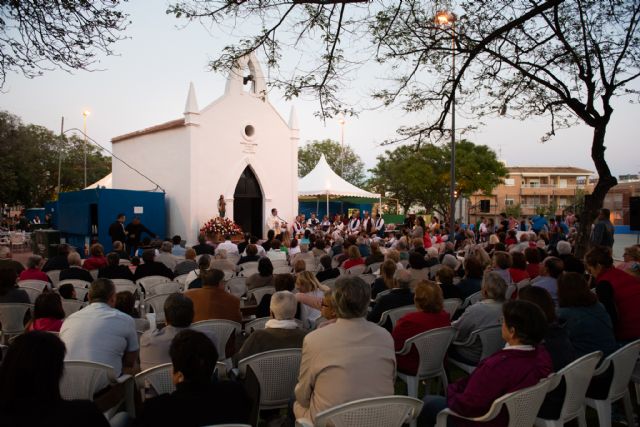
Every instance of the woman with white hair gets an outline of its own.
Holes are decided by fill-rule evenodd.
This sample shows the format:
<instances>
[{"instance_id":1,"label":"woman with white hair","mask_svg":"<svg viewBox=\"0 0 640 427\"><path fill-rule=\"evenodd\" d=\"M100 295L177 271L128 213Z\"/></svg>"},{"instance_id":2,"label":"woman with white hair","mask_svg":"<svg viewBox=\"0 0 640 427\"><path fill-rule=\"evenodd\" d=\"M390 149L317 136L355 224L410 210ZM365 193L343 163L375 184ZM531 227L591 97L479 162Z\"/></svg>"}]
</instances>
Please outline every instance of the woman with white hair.
<instances>
[{"instance_id":1,"label":"woman with white hair","mask_svg":"<svg viewBox=\"0 0 640 427\"><path fill-rule=\"evenodd\" d=\"M236 366L238 361L250 356L267 351L288 348L301 348L306 331L298 328L298 325L294 318L297 308L297 301L294 294L288 291L275 292L271 297L270 306L270 320L266 322L265 329L261 329L253 331L244 342L241 348L233 357L233 361Z\"/></svg>"},{"instance_id":2,"label":"woman with white hair","mask_svg":"<svg viewBox=\"0 0 640 427\"><path fill-rule=\"evenodd\" d=\"M38 255L31 255L28 259L26 265L26 269L20 273L19 278L20 281L25 280L38 280L48 282L50 281L46 273L42 272L41 269L44 263L42 257Z\"/></svg>"},{"instance_id":3,"label":"woman with white hair","mask_svg":"<svg viewBox=\"0 0 640 427\"><path fill-rule=\"evenodd\" d=\"M489 272L484 275L481 287L482 299L480 302L473 304L467 308L458 320L451 324L457 330L456 341L465 341L473 331L484 327L497 325L501 324L502 306L505 300L507 285L503 278L497 272ZM464 363L472 365L476 365L480 360L482 349L481 343L475 343L474 345L466 347L458 346L453 346L449 356Z\"/></svg>"}]
</instances>

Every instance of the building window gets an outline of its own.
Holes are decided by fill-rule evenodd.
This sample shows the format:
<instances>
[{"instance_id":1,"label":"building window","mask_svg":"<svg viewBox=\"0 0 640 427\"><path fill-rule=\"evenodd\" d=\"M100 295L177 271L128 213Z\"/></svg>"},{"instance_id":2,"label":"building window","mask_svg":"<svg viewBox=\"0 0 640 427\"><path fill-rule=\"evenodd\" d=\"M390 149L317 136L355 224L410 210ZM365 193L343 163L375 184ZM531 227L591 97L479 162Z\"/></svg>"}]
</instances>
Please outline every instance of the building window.
<instances>
[{"instance_id":1,"label":"building window","mask_svg":"<svg viewBox=\"0 0 640 427\"><path fill-rule=\"evenodd\" d=\"M484 199L482 200L480 200L480 211L483 213L489 213L490 211L490 207L491 203L490 200Z\"/></svg>"},{"instance_id":2,"label":"building window","mask_svg":"<svg viewBox=\"0 0 640 427\"><path fill-rule=\"evenodd\" d=\"M565 179L560 179L558 184L558 188L567 188L567 180Z\"/></svg>"},{"instance_id":3,"label":"building window","mask_svg":"<svg viewBox=\"0 0 640 427\"><path fill-rule=\"evenodd\" d=\"M532 188L539 188L540 186L540 181L536 180L531 180L533 181L529 181L528 186Z\"/></svg>"},{"instance_id":4,"label":"building window","mask_svg":"<svg viewBox=\"0 0 640 427\"><path fill-rule=\"evenodd\" d=\"M505 186L514 186L515 184L515 179L513 178L506 178L504 182L505 184Z\"/></svg>"},{"instance_id":5,"label":"building window","mask_svg":"<svg viewBox=\"0 0 640 427\"><path fill-rule=\"evenodd\" d=\"M514 203L514 199L506 198L505 201L505 206L512 206L516 203Z\"/></svg>"}]
</instances>

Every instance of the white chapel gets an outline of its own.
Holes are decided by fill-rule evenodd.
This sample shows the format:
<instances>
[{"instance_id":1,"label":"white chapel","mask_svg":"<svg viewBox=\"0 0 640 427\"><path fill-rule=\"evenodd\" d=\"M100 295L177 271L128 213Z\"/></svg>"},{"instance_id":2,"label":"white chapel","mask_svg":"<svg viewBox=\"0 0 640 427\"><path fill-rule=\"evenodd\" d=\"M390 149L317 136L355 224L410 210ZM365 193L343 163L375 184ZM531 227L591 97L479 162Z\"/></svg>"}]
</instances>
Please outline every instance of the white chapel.
<instances>
[{"instance_id":1,"label":"white chapel","mask_svg":"<svg viewBox=\"0 0 640 427\"><path fill-rule=\"evenodd\" d=\"M206 220L218 215L217 203L221 194L226 202L226 215L252 234L263 237L266 233L266 220L272 208L277 208L280 217L289 222L296 215L298 201L297 184L299 126L295 112L292 107L288 124L267 99L266 82L256 57L252 54L239 61L228 77L224 94L201 110L198 105L194 85L190 85L183 118L112 138L113 154L150 178L166 191L167 235L179 234L190 243L195 242L200 228ZM142 176L121 162L114 160L112 166L113 189L153 190L153 185Z\"/></svg>"}]
</instances>

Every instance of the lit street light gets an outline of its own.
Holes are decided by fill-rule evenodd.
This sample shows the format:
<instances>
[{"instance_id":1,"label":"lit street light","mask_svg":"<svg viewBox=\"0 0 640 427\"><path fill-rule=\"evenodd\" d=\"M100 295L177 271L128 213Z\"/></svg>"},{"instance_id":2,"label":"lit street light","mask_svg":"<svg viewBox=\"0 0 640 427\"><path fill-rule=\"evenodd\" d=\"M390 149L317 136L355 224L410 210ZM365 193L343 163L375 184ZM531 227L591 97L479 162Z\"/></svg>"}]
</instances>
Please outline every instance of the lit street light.
<instances>
[{"instance_id":1,"label":"lit street light","mask_svg":"<svg viewBox=\"0 0 640 427\"><path fill-rule=\"evenodd\" d=\"M456 102L454 86L455 76L455 29L456 15L449 11L442 10L437 12L434 20L436 25L447 26L451 26L452 42L452 82L451 105L451 155L450 178L450 228L449 241L455 244L455 169L455 110Z\"/></svg>"}]
</instances>

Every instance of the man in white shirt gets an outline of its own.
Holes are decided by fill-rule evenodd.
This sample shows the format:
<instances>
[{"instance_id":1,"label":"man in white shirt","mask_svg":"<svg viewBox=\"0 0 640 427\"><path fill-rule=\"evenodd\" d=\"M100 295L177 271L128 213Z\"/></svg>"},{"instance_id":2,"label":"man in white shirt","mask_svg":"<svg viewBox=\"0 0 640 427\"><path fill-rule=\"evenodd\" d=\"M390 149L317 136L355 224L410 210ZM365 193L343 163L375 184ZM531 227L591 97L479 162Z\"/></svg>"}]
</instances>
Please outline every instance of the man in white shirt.
<instances>
[{"instance_id":1,"label":"man in white shirt","mask_svg":"<svg viewBox=\"0 0 640 427\"><path fill-rule=\"evenodd\" d=\"M373 221L370 217L368 211L364 211L363 214L364 216L362 220L361 227L362 231L364 231L369 235L373 226Z\"/></svg>"},{"instance_id":2,"label":"man in white shirt","mask_svg":"<svg viewBox=\"0 0 640 427\"><path fill-rule=\"evenodd\" d=\"M348 224L348 231L349 235L358 234L360 230L360 226L361 222L358 215L357 211L354 211L354 212Z\"/></svg>"},{"instance_id":3,"label":"man in white shirt","mask_svg":"<svg viewBox=\"0 0 640 427\"><path fill-rule=\"evenodd\" d=\"M380 214L381 213L377 213L375 218L373 227L372 232L376 234L383 239L384 235L384 224L385 224L384 220Z\"/></svg>"},{"instance_id":4,"label":"man in white shirt","mask_svg":"<svg viewBox=\"0 0 640 427\"><path fill-rule=\"evenodd\" d=\"M304 228L302 224L300 219L300 215L299 215L297 216L296 216L295 220L292 226L292 232L293 237L297 237L299 235L304 233Z\"/></svg>"},{"instance_id":5,"label":"man in white shirt","mask_svg":"<svg viewBox=\"0 0 640 427\"><path fill-rule=\"evenodd\" d=\"M215 251L216 255L218 254L220 250L225 250L227 255L233 255L231 254L239 255L239 253L237 245L230 241L231 236L229 235L225 235L224 237L225 241L222 243L218 244Z\"/></svg>"},{"instance_id":6,"label":"man in white shirt","mask_svg":"<svg viewBox=\"0 0 640 427\"><path fill-rule=\"evenodd\" d=\"M138 356L139 344L134 319L130 316L114 308L116 300L116 288L110 279L99 278L92 283L88 294L90 305L70 315L63 324L59 335L66 347L66 360L82 360L101 363L112 366L116 374L131 373Z\"/></svg>"},{"instance_id":7,"label":"man in white shirt","mask_svg":"<svg viewBox=\"0 0 640 427\"><path fill-rule=\"evenodd\" d=\"M271 215L267 219L266 225L268 230L274 230L276 236L280 234L283 231L282 226L284 222L279 218L278 214L277 209L273 208L271 211Z\"/></svg>"}]
</instances>

